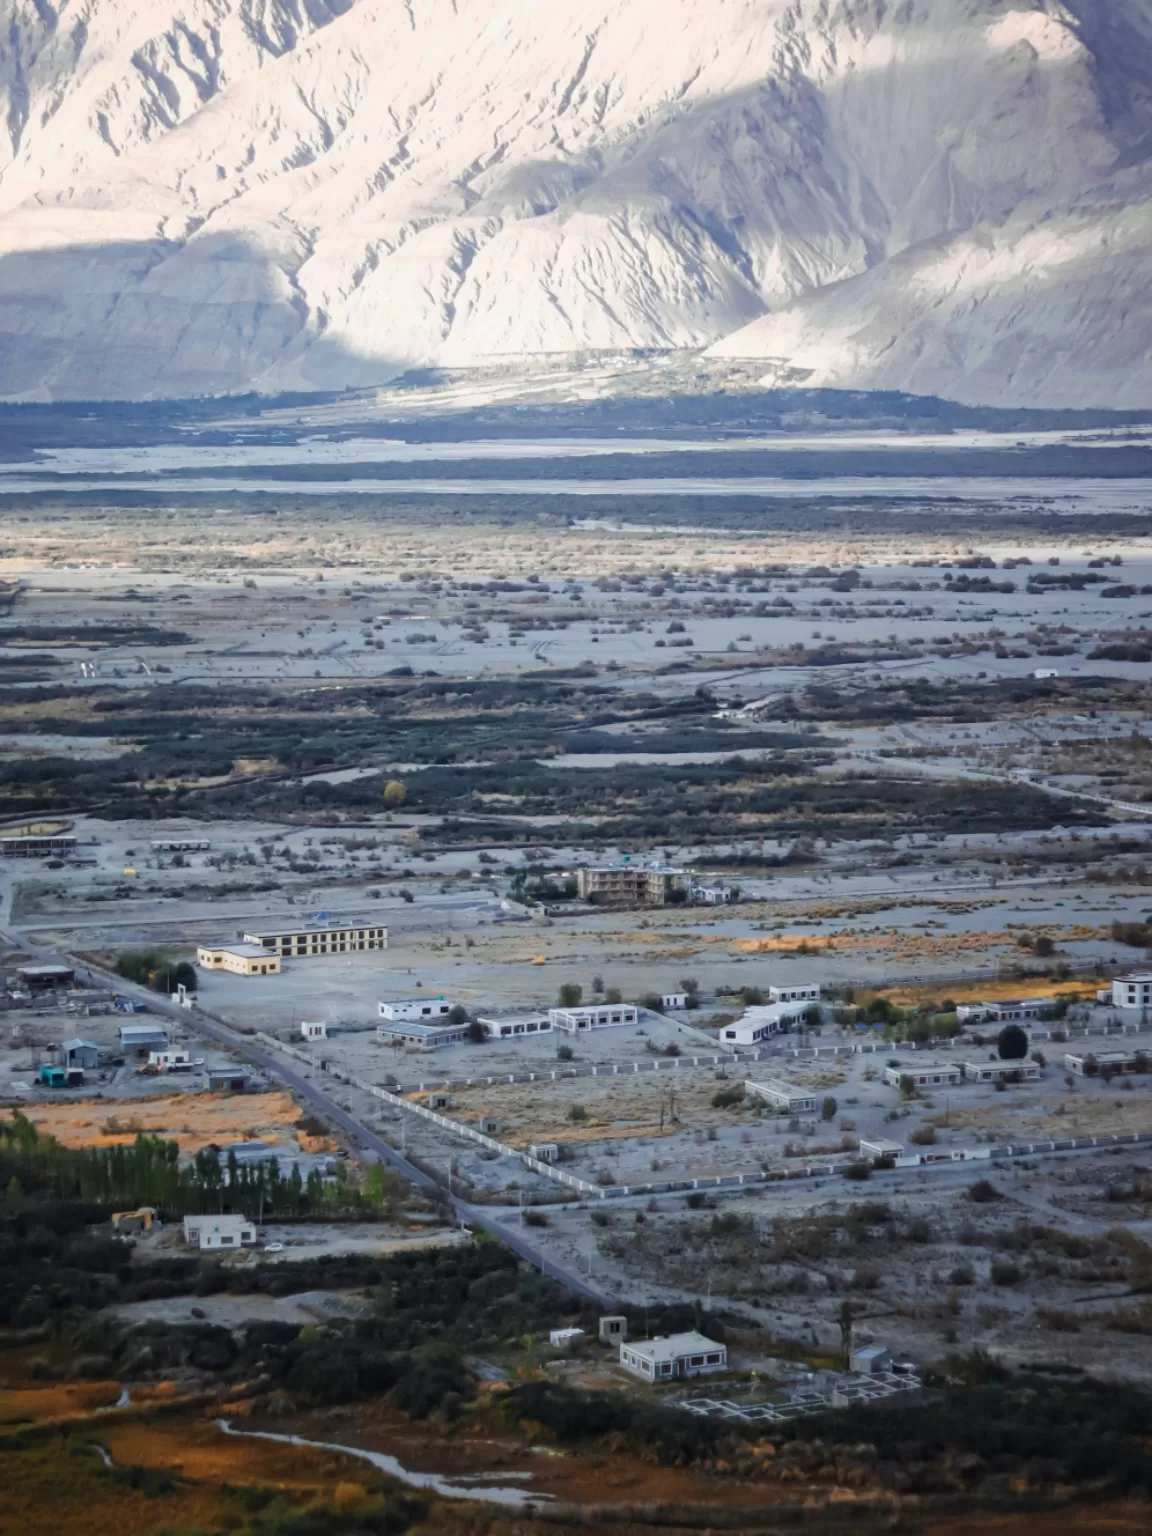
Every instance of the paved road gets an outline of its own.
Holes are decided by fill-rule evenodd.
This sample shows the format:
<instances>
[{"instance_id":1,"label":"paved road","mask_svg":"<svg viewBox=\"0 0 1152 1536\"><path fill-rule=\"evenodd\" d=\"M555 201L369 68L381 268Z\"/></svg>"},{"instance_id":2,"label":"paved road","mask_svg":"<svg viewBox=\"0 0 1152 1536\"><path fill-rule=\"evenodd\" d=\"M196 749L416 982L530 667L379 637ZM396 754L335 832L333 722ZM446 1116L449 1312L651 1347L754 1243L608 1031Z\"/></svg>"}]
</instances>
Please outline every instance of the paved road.
<instances>
[{"instance_id":1,"label":"paved road","mask_svg":"<svg viewBox=\"0 0 1152 1536\"><path fill-rule=\"evenodd\" d=\"M436 1182L335 1101L328 1093L279 1058L253 1044L248 1038L207 1017L198 1009L187 1010L148 990L75 961L73 957L8 932L9 941L40 962L74 964L81 978L87 973L99 983L111 981L121 993L146 1002L151 1012L174 1020L222 1046L272 1078L282 1081L294 1094L317 1110L329 1123L342 1129L351 1141L424 1191L433 1191L447 1199L459 1221L471 1227L483 1229L522 1258L574 1292L608 1307L615 1303L591 1285L589 1279L549 1258L525 1236L522 1228L514 1230L484 1208L447 1194ZM7 904L0 893L0 912L6 912Z\"/></svg>"}]
</instances>

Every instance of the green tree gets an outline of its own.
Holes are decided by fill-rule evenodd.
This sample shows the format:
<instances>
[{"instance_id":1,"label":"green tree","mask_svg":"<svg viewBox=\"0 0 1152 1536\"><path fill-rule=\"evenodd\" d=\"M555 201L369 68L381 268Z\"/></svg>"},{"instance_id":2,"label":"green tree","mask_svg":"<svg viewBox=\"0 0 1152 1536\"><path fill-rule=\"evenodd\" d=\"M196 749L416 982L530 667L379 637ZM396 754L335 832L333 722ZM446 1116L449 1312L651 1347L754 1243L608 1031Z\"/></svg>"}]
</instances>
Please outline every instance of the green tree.
<instances>
[{"instance_id":1,"label":"green tree","mask_svg":"<svg viewBox=\"0 0 1152 1536\"><path fill-rule=\"evenodd\" d=\"M583 994L582 988L579 984L568 982L560 986L558 992L558 1000L561 1008L575 1008L579 1006L582 1000Z\"/></svg>"},{"instance_id":2,"label":"green tree","mask_svg":"<svg viewBox=\"0 0 1152 1536\"><path fill-rule=\"evenodd\" d=\"M999 1058L1005 1061L1024 1060L1028 1054L1029 1042L1027 1034L1019 1025L1008 1024L1000 1032L997 1039L997 1047Z\"/></svg>"},{"instance_id":3,"label":"green tree","mask_svg":"<svg viewBox=\"0 0 1152 1536\"><path fill-rule=\"evenodd\" d=\"M829 1095L824 1097L822 1104L822 1121L829 1122L835 1118L838 1108L838 1103L834 1096Z\"/></svg>"},{"instance_id":4,"label":"green tree","mask_svg":"<svg viewBox=\"0 0 1152 1536\"><path fill-rule=\"evenodd\" d=\"M406 800L406 788L402 781L394 779L387 782L383 792L383 802L388 809L395 809L404 804Z\"/></svg>"}]
</instances>

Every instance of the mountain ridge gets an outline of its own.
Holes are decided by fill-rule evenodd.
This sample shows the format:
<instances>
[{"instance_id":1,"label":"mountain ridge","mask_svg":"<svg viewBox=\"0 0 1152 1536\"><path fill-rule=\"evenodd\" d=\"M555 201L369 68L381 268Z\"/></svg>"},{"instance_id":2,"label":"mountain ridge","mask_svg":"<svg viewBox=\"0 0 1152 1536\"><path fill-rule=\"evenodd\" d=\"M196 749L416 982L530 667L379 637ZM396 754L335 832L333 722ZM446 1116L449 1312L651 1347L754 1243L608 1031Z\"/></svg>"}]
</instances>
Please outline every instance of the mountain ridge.
<instances>
[{"instance_id":1,"label":"mountain ridge","mask_svg":"<svg viewBox=\"0 0 1152 1536\"><path fill-rule=\"evenodd\" d=\"M912 390L980 403L1140 406L1152 397L1145 252L1152 204L1152 16L1140 0L688 0L573 0L561 11L518 0L13 0L9 47L0 62L6 141L0 133L0 394L9 399L126 398L372 386L411 368L617 351L688 353L763 361L765 382Z\"/></svg>"}]
</instances>

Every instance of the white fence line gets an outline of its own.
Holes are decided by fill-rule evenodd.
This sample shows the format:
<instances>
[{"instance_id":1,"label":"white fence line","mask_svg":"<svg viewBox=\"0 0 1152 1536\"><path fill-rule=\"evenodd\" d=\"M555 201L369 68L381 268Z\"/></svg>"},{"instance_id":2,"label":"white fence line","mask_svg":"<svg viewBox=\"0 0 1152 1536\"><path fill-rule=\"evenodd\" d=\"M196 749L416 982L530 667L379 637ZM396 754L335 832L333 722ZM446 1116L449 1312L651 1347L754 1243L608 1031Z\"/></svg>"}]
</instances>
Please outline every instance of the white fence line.
<instances>
[{"instance_id":1,"label":"white fence line","mask_svg":"<svg viewBox=\"0 0 1152 1536\"><path fill-rule=\"evenodd\" d=\"M400 1110L425 1119L453 1136L472 1142L505 1157L518 1158L526 1168L584 1196L598 1200L627 1198L631 1196L732 1190L750 1185L763 1186L800 1179L837 1175L859 1158L807 1163L772 1174L762 1172L721 1175L627 1185L600 1186L581 1178L389 1090L362 1082L302 1050L259 1031L256 1038ZM1061 1152L1083 1151L1106 1147L1152 1143L1152 1132L1131 1132L954 1149L907 1154L895 1160L896 1169L943 1167L963 1162L994 1161ZM830 1049L853 1051L859 1047L838 1047Z\"/></svg>"},{"instance_id":2,"label":"white fence line","mask_svg":"<svg viewBox=\"0 0 1152 1536\"><path fill-rule=\"evenodd\" d=\"M502 1156L519 1158L528 1169L583 1194L604 1198L607 1192L604 1187L593 1184L448 1117L381 1087L362 1082L328 1063L324 1058L317 1059L299 1048L282 1042L264 1032L257 1032L256 1038L354 1087L366 1092L400 1110L427 1120L453 1135L480 1145Z\"/></svg>"}]
</instances>

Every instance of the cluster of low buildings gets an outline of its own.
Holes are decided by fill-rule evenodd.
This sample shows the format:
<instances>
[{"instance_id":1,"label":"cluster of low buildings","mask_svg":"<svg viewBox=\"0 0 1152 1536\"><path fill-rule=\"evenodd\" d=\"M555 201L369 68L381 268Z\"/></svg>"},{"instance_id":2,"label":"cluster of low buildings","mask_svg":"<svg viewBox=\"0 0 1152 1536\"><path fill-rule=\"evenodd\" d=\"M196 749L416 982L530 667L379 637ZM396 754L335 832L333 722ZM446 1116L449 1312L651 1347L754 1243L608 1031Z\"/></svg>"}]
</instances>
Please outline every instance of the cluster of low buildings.
<instances>
[{"instance_id":1,"label":"cluster of low buildings","mask_svg":"<svg viewBox=\"0 0 1152 1536\"><path fill-rule=\"evenodd\" d=\"M83 1088L90 1073L129 1062L136 1063L138 1072L150 1075L201 1073L209 1092L242 1093L259 1086L244 1067L228 1064L208 1065L203 1057L194 1057L187 1048L172 1045L169 1029L157 1020L119 1024L117 1047L109 1046L79 1036L66 1039L51 1049L54 1060L38 1067L37 1078L39 1086L55 1089Z\"/></svg>"},{"instance_id":2,"label":"cluster of low buildings","mask_svg":"<svg viewBox=\"0 0 1152 1536\"><path fill-rule=\"evenodd\" d=\"M773 986L768 989L769 1003L748 1007L741 1019L723 1027L719 1034L724 1044L736 1047L749 1047L759 1045L772 1038L790 1031L809 1017L812 1009L819 1015L822 989L816 983L781 987Z\"/></svg>"},{"instance_id":3,"label":"cluster of low buildings","mask_svg":"<svg viewBox=\"0 0 1152 1536\"><path fill-rule=\"evenodd\" d=\"M957 1063L932 1061L907 1064L887 1065L884 1070L884 1082L890 1086L902 1089L907 1081L917 1089L956 1086L965 1081L981 1083L1012 1082L1033 1082L1041 1078L1041 1068L1037 1063L1026 1059L996 1060L970 1060Z\"/></svg>"},{"instance_id":4,"label":"cluster of low buildings","mask_svg":"<svg viewBox=\"0 0 1152 1536\"><path fill-rule=\"evenodd\" d=\"M639 1010L635 1005L620 1003L594 1003L569 1007L559 1007L522 1015L479 1015L473 1024L463 1017L464 1009L444 998L433 999L406 999L379 1003L378 1010L382 1022L377 1025L377 1037L383 1042L402 1045L410 1049L430 1051L474 1039L506 1041L559 1031L573 1034L605 1028L633 1026L639 1022Z\"/></svg>"},{"instance_id":5,"label":"cluster of low buildings","mask_svg":"<svg viewBox=\"0 0 1152 1536\"><path fill-rule=\"evenodd\" d=\"M911 1361L895 1359L887 1346L867 1344L852 1349L846 1371L814 1371L790 1362L775 1362L783 1371L786 1385L776 1391L776 1400L770 1402L699 1396L682 1401L679 1405L698 1415L747 1422L783 1421L801 1414L825 1411L830 1407L846 1407L919 1391L921 1384ZM604 1316L599 1321L599 1343L617 1346L620 1369L649 1386L670 1385L727 1372L730 1366L728 1346L694 1330L642 1340L630 1340L625 1316ZM548 1340L555 1349L570 1350L585 1339L585 1330L575 1327L552 1329Z\"/></svg>"}]
</instances>

